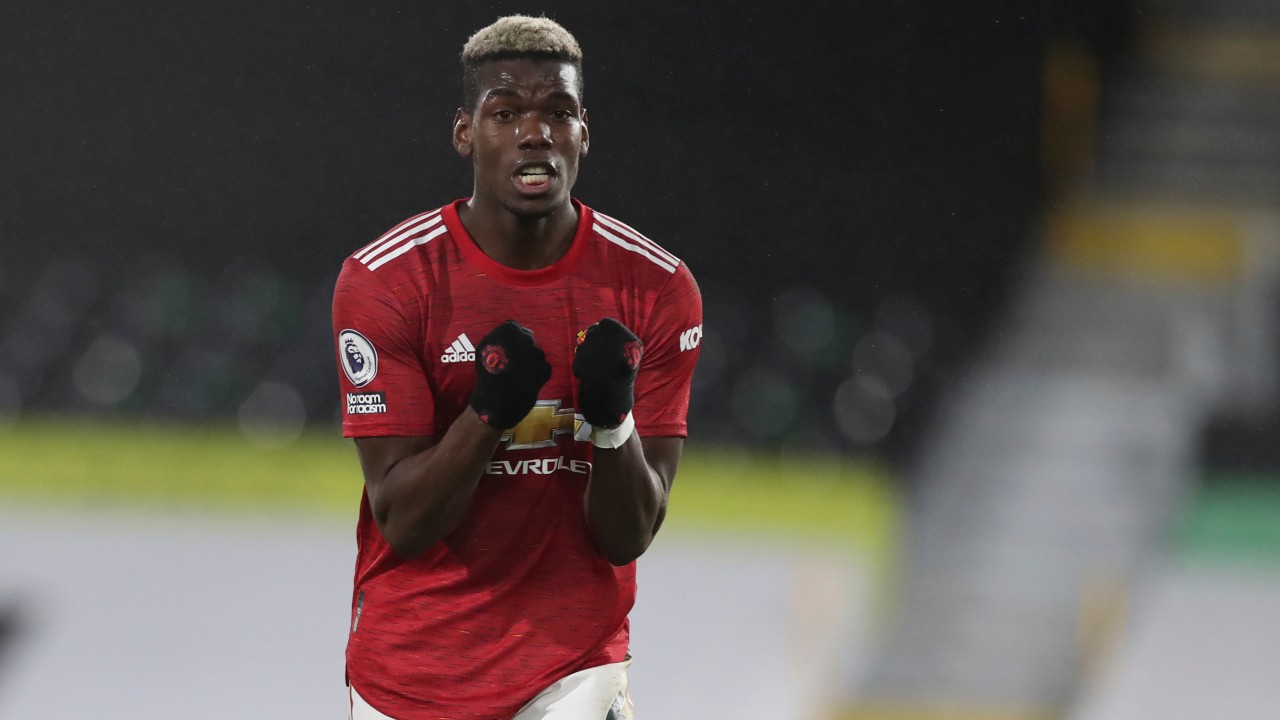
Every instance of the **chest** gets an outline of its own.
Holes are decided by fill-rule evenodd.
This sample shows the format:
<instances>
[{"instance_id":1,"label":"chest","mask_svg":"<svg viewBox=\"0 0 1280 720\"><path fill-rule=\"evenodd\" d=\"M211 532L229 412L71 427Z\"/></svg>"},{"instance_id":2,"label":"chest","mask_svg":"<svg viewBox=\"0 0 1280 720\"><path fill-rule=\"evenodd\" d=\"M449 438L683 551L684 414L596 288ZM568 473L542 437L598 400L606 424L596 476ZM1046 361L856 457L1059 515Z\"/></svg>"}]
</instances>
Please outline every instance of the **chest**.
<instances>
[{"instance_id":1,"label":"chest","mask_svg":"<svg viewBox=\"0 0 1280 720\"><path fill-rule=\"evenodd\" d=\"M578 334L603 317L613 317L634 328L643 320L640 304L633 295L600 282L566 282L534 287L513 287L481 278L461 292L437 293L430 301L422 329L424 370L433 383L437 398L449 404L464 403L474 384L474 354L486 335L498 324L511 319L532 331L536 344L545 354L552 368L552 376L540 394L540 401L561 400L567 408L573 405L572 360Z\"/></svg>"}]
</instances>

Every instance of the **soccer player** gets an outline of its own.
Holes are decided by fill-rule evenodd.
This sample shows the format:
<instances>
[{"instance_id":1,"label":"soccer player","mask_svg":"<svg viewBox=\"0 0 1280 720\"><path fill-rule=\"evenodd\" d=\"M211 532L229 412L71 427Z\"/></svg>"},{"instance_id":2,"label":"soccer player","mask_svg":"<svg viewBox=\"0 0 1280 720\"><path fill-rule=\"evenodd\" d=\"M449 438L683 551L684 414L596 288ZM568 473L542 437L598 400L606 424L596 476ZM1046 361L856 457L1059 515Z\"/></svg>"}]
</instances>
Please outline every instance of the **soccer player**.
<instances>
[{"instance_id":1,"label":"soccer player","mask_svg":"<svg viewBox=\"0 0 1280 720\"><path fill-rule=\"evenodd\" d=\"M632 718L627 679L630 610L636 597L636 558L646 551L662 523L684 441L690 384L701 341L701 298L686 264L622 221L592 210L570 195L589 142L579 43L566 29L548 19L510 15L472 35L462 51L463 103L453 120L453 146L473 167L472 195L405 220L346 259L334 293L333 318L346 436L354 438L364 477L347 657L352 718L505 720Z\"/></svg>"}]
</instances>

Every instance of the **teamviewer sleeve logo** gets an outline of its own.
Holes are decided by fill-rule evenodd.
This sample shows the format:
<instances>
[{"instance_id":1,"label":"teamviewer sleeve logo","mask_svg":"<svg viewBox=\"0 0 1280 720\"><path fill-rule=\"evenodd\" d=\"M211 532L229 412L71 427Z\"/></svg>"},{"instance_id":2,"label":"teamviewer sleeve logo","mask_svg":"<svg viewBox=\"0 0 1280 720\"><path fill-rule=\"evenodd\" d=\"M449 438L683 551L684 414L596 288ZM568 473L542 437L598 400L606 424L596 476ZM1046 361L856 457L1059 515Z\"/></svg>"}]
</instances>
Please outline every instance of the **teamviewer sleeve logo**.
<instances>
[{"instance_id":1,"label":"teamviewer sleeve logo","mask_svg":"<svg viewBox=\"0 0 1280 720\"><path fill-rule=\"evenodd\" d=\"M339 333L338 341L340 349L341 363L345 374L355 387L363 387L373 380L377 372L377 354L371 342L357 331L350 329L345 329Z\"/></svg>"},{"instance_id":2,"label":"teamviewer sleeve logo","mask_svg":"<svg viewBox=\"0 0 1280 720\"><path fill-rule=\"evenodd\" d=\"M679 347L681 352L696 349L700 344L703 332L701 323L698 325L680 333L679 340Z\"/></svg>"}]
</instances>

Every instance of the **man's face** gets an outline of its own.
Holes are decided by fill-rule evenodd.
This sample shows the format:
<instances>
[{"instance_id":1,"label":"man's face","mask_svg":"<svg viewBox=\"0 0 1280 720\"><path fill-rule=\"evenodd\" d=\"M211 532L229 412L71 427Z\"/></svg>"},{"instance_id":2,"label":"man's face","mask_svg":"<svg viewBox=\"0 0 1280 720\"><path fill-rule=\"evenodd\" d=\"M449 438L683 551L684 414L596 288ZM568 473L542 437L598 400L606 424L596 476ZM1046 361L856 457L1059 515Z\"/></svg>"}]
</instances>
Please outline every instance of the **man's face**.
<instances>
[{"instance_id":1,"label":"man's face","mask_svg":"<svg viewBox=\"0 0 1280 720\"><path fill-rule=\"evenodd\" d=\"M579 97L577 69L569 63L540 60L503 60L487 62L479 68L480 84L476 108L458 110L454 125L454 144L459 154L472 159L477 199L495 201L520 217L544 217L568 202L577 175L579 159L588 152L587 118Z\"/></svg>"}]
</instances>

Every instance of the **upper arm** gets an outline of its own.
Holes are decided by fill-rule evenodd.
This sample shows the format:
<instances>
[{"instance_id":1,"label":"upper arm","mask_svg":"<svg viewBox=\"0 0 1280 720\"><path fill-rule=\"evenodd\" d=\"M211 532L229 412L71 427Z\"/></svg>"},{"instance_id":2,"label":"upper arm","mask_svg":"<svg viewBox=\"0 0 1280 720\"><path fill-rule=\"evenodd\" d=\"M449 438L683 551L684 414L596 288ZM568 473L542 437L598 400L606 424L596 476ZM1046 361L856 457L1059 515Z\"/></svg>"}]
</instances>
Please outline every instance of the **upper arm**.
<instances>
[{"instance_id":1,"label":"upper arm","mask_svg":"<svg viewBox=\"0 0 1280 720\"><path fill-rule=\"evenodd\" d=\"M644 352L635 382L635 404L633 410L637 428L642 437L676 436L683 437L687 432L687 415L693 374L700 350L702 317L702 306L700 292L688 268L682 263L656 297L653 311L643 329Z\"/></svg>"},{"instance_id":2,"label":"upper arm","mask_svg":"<svg viewBox=\"0 0 1280 720\"><path fill-rule=\"evenodd\" d=\"M430 381L423 369L419 311L416 306L401 302L394 291L374 273L358 263L347 261L334 290L332 316L343 417L343 433L349 437L388 436L425 436L434 434L434 395Z\"/></svg>"},{"instance_id":3,"label":"upper arm","mask_svg":"<svg viewBox=\"0 0 1280 720\"><path fill-rule=\"evenodd\" d=\"M365 481L377 483L386 477L394 466L403 460L426 450L436 444L435 438L422 436L381 436L355 438L355 443Z\"/></svg>"},{"instance_id":4,"label":"upper arm","mask_svg":"<svg viewBox=\"0 0 1280 720\"><path fill-rule=\"evenodd\" d=\"M381 522L384 518L385 504L382 500L382 490L385 480L395 466L402 461L434 446L437 440L433 437L417 436L381 436L377 437L357 437L355 443L371 508L377 521Z\"/></svg>"}]
</instances>

